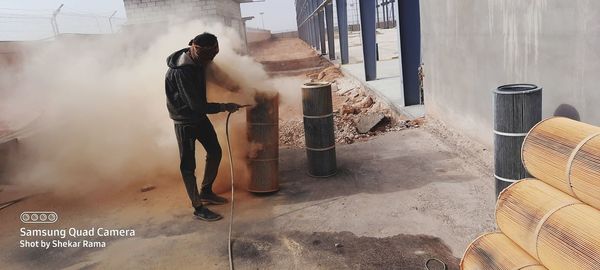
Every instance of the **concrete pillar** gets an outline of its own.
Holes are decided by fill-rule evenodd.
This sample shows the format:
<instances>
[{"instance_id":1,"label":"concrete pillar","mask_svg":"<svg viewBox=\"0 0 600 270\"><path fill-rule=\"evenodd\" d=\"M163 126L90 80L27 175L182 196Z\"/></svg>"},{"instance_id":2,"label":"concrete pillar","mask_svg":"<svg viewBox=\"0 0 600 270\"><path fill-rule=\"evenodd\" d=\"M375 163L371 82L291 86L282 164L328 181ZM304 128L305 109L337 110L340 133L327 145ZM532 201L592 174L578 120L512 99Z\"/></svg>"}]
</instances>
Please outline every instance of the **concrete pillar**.
<instances>
[{"instance_id":1,"label":"concrete pillar","mask_svg":"<svg viewBox=\"0 0 600 270\"><path fill-rule=\"evenodd\" d=\"M329 50L329 56L330 60L334 60L335 58L335 50L334 35L334 31L333 10L333 5L330 3L325 6L327 34L327 38Z\"/></svg>"},{"instance_id":2,"label":"concrete pillar","mask_svg":"<svg viewBox=\"0 0 600 270\"><path fill-rule=\"evenodd\" d=\"M375 13L376 9L374 0L360 0L360 14L361 28L362 40L363 56L365 72L365 80L370 81L376 79L376 66L377 62L376 41Z\"/></svg>"},{"instance_id":3,"label":"concrete pillar","mask_svg":"<svg viewBox=\"0 0 600 270\"><path fill-rule=\"evenodd\" d=\"M402 63L402 72L404 87L404 97L406 106L421 104L418 72L421 62L421 45L420 22L420 12L419 1L405 0L398 1L398 26L400 30L401 59Z\"/></svg>"},{"instance_id":4,"label":"concrete pillar","mask_svg":"<svg viewBox=\"0 0 600 270\"><path fill-rule=\"evenodd\" d=\"M348 30L347 7L347 0L336 0L337 18L338 22L339 38L340 46L341 60L342 64L349 64L348 36Z\"/></svg>"},{"instance_id":5,"label":"concrete pillar","mask_svg":"<svg viewBox=\"0 0 600 270\"><path fill-rule=\"evenodd\" d=\"M323 11L319 11L318 13L318 17L319 27L321 55L325 55L327 54L326 37L325 20L325 16Z\"/></svg>"}]
</instances>

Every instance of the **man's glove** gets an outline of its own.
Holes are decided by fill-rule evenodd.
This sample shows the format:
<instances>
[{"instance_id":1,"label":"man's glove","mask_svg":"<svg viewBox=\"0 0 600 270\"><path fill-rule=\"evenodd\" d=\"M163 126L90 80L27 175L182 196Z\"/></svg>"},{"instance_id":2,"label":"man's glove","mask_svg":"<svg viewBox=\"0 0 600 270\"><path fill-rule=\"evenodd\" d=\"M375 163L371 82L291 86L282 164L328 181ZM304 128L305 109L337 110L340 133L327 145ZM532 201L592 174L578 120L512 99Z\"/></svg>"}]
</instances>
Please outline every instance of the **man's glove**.
<instances>
[{"instance_id":1,"label":"man's glove","mask_svg":"<svg viewBox=\"0 0 600 270\"><path fill-rule=\"evenodd\" d=\"M222 111L227 111L231 113L238 111L241 106L237 104L233 103L224 103L222 104L221 105Z\"/></svg>"}]
</instances>

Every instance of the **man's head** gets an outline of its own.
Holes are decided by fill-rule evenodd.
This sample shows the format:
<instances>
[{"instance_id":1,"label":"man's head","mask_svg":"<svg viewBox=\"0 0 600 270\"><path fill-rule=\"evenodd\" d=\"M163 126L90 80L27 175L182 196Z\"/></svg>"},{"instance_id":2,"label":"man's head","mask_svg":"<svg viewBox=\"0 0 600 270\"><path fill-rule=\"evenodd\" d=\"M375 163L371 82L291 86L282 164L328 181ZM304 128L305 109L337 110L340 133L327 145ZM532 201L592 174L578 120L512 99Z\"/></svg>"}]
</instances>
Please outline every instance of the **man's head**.
<instances>
[{"instance_id":1,"label":"man's head","mask_svg":"<svg viewBox=\"0 0 600 270\"><path fill-rule=\"evenodd\" d=\"M198 62L203 63L208 63L212 61L218 53L219 51L218 41L216 36L210 33L204 32L193 39L189 42L190 50L190 54L193 59Z\"/></svg>"}]
</instances>

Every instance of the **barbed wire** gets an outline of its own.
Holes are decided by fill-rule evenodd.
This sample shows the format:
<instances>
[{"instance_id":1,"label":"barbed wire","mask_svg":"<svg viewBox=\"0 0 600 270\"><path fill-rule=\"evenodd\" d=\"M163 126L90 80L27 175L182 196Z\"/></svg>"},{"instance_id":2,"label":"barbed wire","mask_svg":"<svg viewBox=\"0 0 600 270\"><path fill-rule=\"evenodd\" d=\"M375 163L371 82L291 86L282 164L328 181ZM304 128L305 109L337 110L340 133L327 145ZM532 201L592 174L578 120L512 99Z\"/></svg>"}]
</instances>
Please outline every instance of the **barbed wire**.
<instances>
[{"instance_id":1,"label":"barbed wire","mask_svg":"<svg viewBox=\"0 0 600 270\"><path fill-rule=\"evenodd\" d=\"M13 40L36 39L46 38L55 35L57 30L61 33L105 34L109 33L118 32L122 26L126 23L127 18L119 16L111 16L114 12L100 12L94 13L73 9L66 7L53 19L54 9L30 9L8 8L0 7L0 40ZM58 30L53 25L53 24L58 25Z\"/></svg>"}]
</instances>

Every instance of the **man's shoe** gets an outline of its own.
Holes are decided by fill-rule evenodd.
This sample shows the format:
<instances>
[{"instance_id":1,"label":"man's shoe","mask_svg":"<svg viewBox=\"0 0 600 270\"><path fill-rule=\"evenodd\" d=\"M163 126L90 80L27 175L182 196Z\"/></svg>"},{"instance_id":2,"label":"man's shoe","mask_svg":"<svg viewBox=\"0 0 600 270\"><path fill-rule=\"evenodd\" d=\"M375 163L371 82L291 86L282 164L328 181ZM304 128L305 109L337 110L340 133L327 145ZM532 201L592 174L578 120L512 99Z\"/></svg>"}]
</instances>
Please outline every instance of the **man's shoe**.
<instances>
[{"instance_id":1,"label":"man's shoe","mask_svg":"<svg viewBox=\"0 0 600 270\"><path fill-rule=\"evenodd\" d=\"M219 220L223 218L222 216L214 212L213 212L207 208L203 207L199 207L195 209L194 214L195 218L206 221L215 221Z\"/></svg>"},{"instance_id":2,"label":"man's shoe","mask_svg":"<svg viewBox=\"0 0 600 270\"><path fill-rule=\"evenodd\" d=\"M201 202L207 204L220 205L228 203L228 201L226 198L219 196L212 192L201 192L200 195Z\"/></svg>"}]
</instances>

